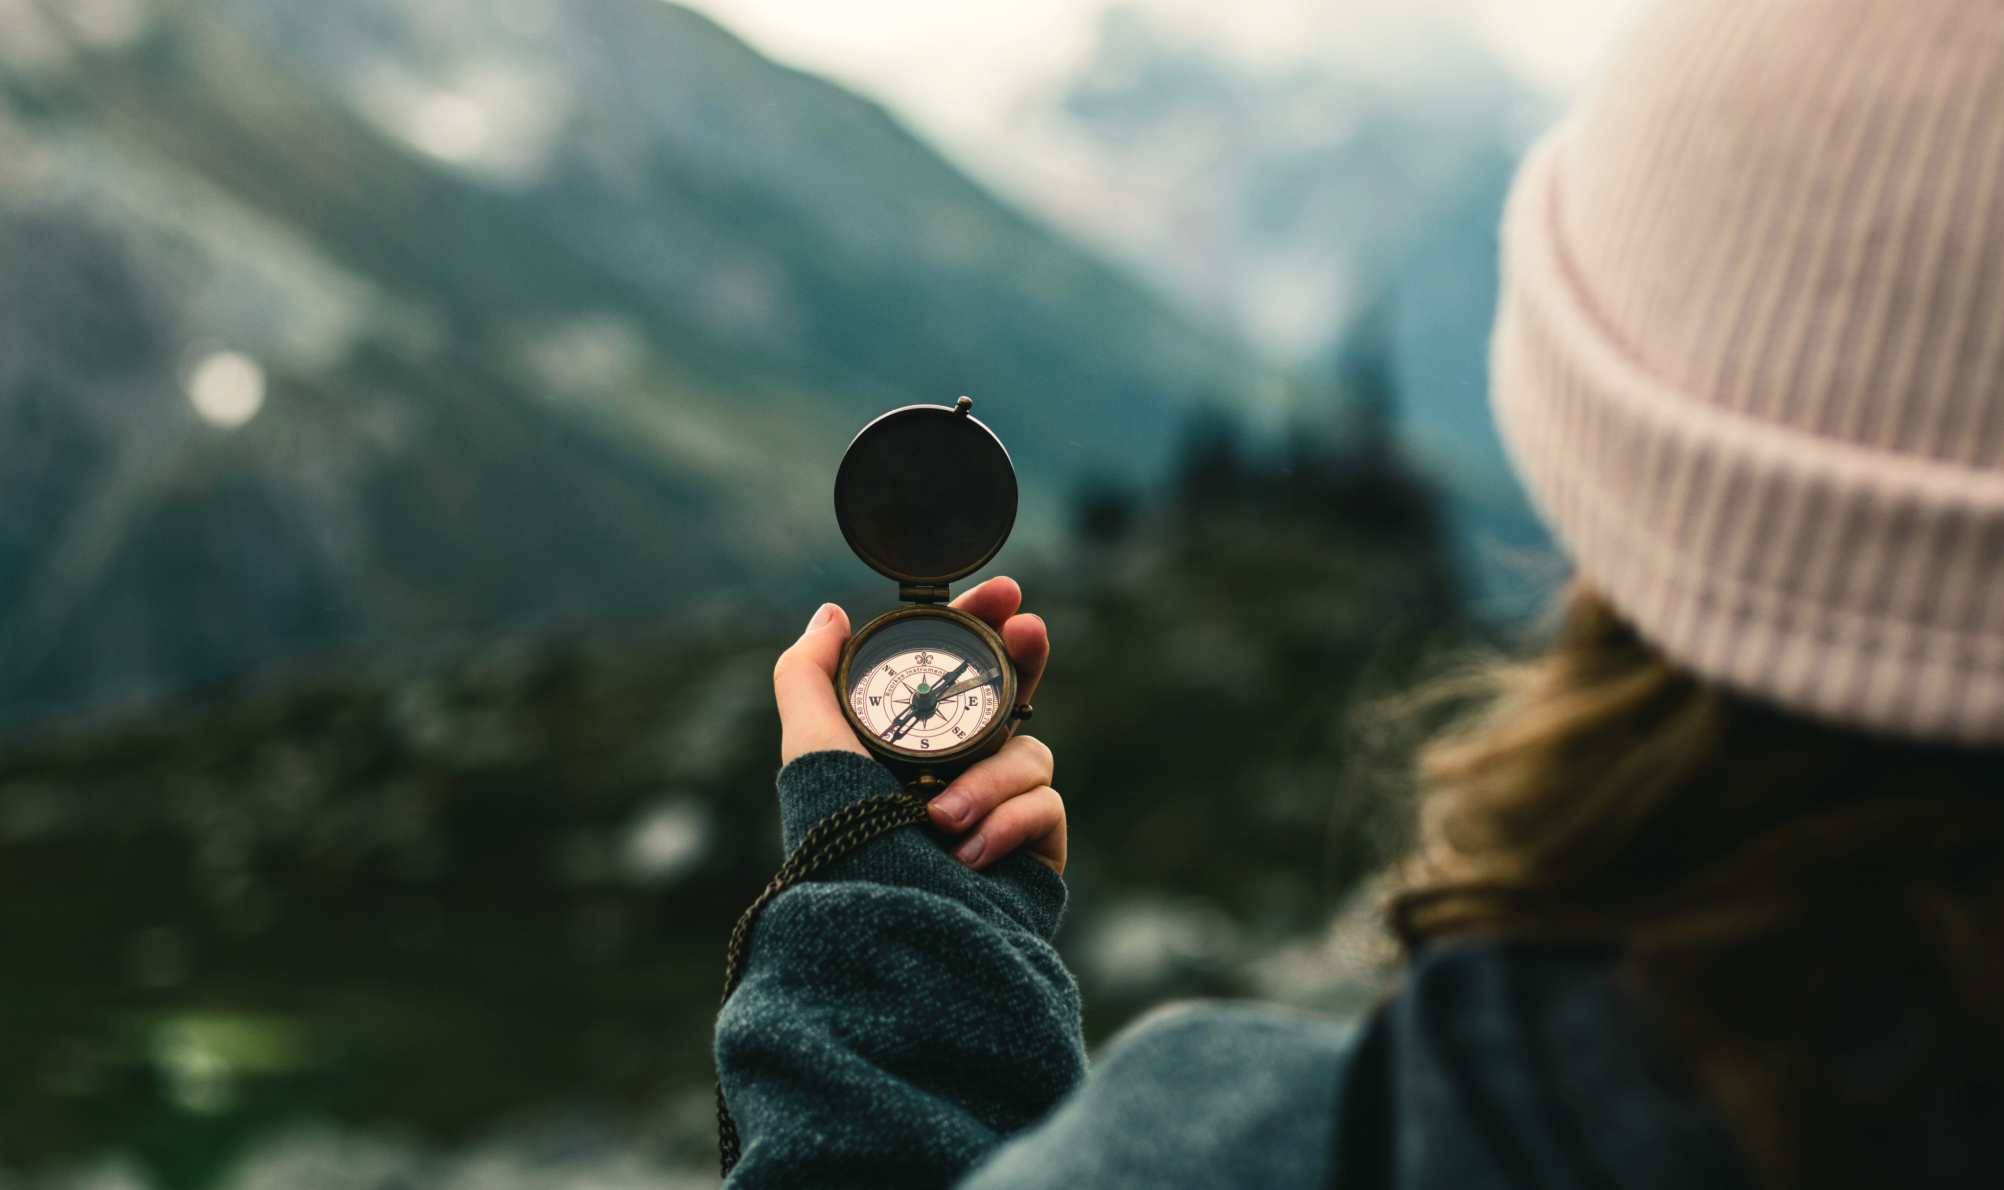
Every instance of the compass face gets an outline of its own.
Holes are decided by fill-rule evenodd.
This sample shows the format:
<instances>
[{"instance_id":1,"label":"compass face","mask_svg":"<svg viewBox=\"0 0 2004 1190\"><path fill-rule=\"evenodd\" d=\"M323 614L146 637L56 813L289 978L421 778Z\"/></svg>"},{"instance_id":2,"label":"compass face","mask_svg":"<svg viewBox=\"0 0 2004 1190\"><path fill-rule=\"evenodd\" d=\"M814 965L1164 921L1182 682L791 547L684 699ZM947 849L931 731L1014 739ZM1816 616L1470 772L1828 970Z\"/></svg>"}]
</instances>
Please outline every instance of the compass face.
<instances>
[{"instance_id":1,"label":"compass face","mask_svg":"<svg viewBox=\"0 0 2004 1190\"><path fill-rule=\"evenodd\" d=\"M919 757L955 750L982 737L1001 711L1002 667L989 645L976 634L944 617L921 616L896 620L884 626L860 646L849 668L849 704L858 721L878 742L897 751Z\"/></svg>"}]
</instances>

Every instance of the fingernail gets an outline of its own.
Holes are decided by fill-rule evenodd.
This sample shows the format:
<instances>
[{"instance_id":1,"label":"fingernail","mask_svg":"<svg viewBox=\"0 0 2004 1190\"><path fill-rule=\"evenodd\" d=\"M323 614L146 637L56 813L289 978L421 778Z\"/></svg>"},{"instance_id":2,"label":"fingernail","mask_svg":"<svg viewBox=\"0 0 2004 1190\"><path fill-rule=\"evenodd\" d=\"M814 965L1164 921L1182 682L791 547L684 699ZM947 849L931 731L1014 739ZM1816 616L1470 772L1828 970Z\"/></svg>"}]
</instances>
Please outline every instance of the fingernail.
<instances>
[{"instance_id":1,"label":"fingernail","mask_svg":"<svg viewBox=\"0 0 2004 1190\"><path fill-rule=\"evenodd\" d=\"M964 864L971 866L979 860L984 853L986 848L985 840L980 835L975 835L963 843L955 852L955 858Z\"/></svg>"},{"instance_id":2,"label":"fingernail","mask_svg":"<svg viewBox=\"0 0 2004 1190\"><path fill-rule=\"evenodd\" d=\"M823 603L808 623L806 631L813 631L828 623L834 616L836 609L836 605L832 603Z\"/></svg>"},{"instance_id":3,"label":"fingernail","mask_svg":"<svg viewBox=\"0 0 2004 1190\"><path fill-rule=\"evenodd\" d=\"M970 800L965 793L957 790L949 790L934 800L933 805L943 813L950 822L958 823L965 818L970 808Z\"/></svg>"}]
</instances>

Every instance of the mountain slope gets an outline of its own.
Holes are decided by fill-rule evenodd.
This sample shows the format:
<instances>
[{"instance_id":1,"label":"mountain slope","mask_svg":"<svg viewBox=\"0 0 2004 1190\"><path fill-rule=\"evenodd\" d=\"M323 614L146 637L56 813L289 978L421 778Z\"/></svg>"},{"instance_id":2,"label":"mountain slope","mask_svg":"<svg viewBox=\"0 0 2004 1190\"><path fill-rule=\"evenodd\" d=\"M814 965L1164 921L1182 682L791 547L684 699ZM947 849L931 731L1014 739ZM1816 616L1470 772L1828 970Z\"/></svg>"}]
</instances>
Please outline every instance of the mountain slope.
<instances>
[{"instance_id":1,"label":"mountain slope","mask_svg":"<svg viewBox=\"0 0 2004 1190\"><path fill-rule=\"evenodd\" d=\"M435 631L648 613L706 598L768 603L860 571L843 557L825 495L843 444L864 419L892 405L970 393L1018 455L1032 535L1083 470L1151 471L1192 394L1244 384L1239 362L1122 279L985 195L867 102L761 59L705 20L656 0L581 0L562 9L382 0L303 6L252 0L157 0L148 7L19 3L0 42L0 338L0 715L178 689L306 647ZM240 429L207 424L182 396L195 367L226 347L263 365L265 403Z\"/></svg>"}]
</instances>

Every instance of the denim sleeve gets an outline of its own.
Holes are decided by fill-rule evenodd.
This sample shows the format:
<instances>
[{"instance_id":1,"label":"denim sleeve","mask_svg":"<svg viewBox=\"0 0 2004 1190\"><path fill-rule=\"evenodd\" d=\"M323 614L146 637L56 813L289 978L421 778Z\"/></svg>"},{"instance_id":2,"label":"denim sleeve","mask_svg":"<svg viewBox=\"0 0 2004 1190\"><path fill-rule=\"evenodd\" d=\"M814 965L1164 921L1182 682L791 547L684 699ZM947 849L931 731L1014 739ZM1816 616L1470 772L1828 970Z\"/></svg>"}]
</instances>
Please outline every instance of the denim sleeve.
<instances>
[{"instance_id":1,"label":"denim sleeve","mask_svg":"<svg viewBox=\"0 0 2004 1190\"><path fill-rule=\"evenodd\" d=\"M1085 1074L1077 988L1051 944L1067 895L1061 879L1035 859L1013 854L977 874L950 857L924 826L892 832L770 903L753 933L744 977L717 1020L716 1055L721 1082L744 1143L744 1156L726 1185L732 1188L945 1188L1008 1137L1045 1115ZM797 758L778 777L783 831L789 849L821 816L858 800L900 788L893 776L869 758L832 750Z\"/></svg>"},{"instance_id":2,"label":"denim sleeve","mask_svg":"<svg viewBox=\"0 0 2004 1190\"><path fill-rule=\"evenodd\" d=\"M1144 1020L1115 1039L1082 1087L1045 1121L998 1150L963 1183L959 1190L1280 1190L1352 1184L1335 1176L1336 1127L1358 1030L1348 1025L1250 1005L1218 1005L1171 1010Z\"/></svg>"}]
</instances>

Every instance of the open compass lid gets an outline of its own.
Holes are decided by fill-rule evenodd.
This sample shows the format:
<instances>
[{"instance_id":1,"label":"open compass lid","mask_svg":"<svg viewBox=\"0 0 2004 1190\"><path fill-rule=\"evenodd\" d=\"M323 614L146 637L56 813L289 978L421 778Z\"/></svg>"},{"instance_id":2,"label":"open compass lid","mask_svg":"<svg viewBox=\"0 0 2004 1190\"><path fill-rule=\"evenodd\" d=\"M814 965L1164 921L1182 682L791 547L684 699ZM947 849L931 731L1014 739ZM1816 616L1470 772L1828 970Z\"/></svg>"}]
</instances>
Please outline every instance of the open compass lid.
<instances>
[{"instance_id":1,"label":"open compass lid","mask_svg":"<svg viewBox=\"0 0 2004 1190\"><path fill-rule=\"evenodd\" d=\"M1018 489L1011 459L995 434L969 413L972 401L963 396L956 407L914 405L891 411L871 422L852 441L838 470L833 501L839 526L850 547L868 566L905 586L942 586L977 571L995 556L1011 532L1017 511Z\"/></svg>"}]
</instances>

